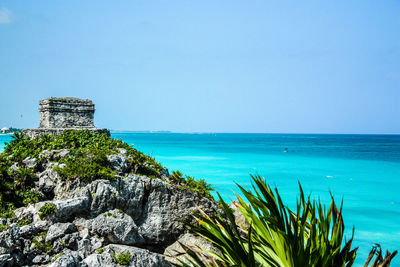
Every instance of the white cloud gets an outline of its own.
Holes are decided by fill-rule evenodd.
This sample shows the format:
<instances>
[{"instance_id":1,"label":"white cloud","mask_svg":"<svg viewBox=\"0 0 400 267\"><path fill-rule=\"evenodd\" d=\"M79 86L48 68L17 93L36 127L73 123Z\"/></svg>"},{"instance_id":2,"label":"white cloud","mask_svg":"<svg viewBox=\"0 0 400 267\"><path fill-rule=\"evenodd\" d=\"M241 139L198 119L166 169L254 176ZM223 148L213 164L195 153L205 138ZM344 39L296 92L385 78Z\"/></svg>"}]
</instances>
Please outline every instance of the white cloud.
<instances>
[{"instance_id":1,"label":"white cloud","mask_svg":"<svg viewBox=\"0 0 400 267\"><path fill-rule=\"evenodd\" d=\"M0 7L0 24L8 24L12 23L13 19L13 14L9 9L2 7Z\"/></svg>"}]
</instances>

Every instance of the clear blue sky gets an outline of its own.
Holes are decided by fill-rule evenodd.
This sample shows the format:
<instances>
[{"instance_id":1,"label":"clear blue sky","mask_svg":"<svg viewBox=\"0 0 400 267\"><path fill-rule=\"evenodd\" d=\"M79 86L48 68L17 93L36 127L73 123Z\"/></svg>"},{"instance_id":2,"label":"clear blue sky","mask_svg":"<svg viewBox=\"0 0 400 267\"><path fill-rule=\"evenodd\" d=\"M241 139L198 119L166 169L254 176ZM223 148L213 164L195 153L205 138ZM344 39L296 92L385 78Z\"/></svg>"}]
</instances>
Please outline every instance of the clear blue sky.
<instances>
[{"instance_id":1,"label":"clear blue sky","mask_svg":"<svg viewBox=\"0 0 400 267\"><path fill-rule=\"evenodd\" d=\"M400 133L400 0L368 1L364 0L328 1L236 1L232 0L98 1L70 0L66 1L0 0L0 126L37 127L39 123L38 100L54 96L72 96L92 99L96 106L95 122L98 127L131 130L167 130L183 132L238 132L341 133Z\"/></svg>"}]
</instances>

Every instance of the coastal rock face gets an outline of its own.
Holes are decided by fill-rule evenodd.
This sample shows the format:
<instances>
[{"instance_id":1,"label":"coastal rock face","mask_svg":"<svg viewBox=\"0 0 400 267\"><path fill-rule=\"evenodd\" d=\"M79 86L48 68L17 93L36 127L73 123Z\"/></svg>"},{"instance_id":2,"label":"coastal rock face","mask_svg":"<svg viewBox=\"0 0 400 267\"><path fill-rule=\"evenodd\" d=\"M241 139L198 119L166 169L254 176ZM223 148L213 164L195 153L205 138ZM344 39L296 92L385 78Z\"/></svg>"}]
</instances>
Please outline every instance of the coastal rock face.
<instances>
[{"instance_id":1,"label":"coastal rock face","mask_svg":"<svg viewBox=\"0 0 400 267\"><path fill-rule=\"evenodd\" d=\"M189 236L180 237L186 233L183 222L193 222L193 211L200 207L205 213L210 213L217 208L215 203L199 194L168 183L160 178L151 178L126 172L125 162L129 160L123 150L116 153L117 157L108 157L109 162L118 173L114 181L104 180L96 180L85 185L75 180L62 180L53 168L60 165L50 162L51 159L68 156L69 151L45 151L40 155L41 161L36 163L27 158L24 164L36 170L37 181L36 190L45 196L52 196L49 200L15 210L16 220L1 223L8 226L0 234L0 266L118 266L119 260L128 259L127 266L172 266L163 254L168 246L179 248L177 240L181 240L187 243L201 244L197 237L191 242ZM43 215L44 207L56 207L50 213ZM175 256L170 247L168 257L171 262ZM29 223L21 223L23 220Z\"/></svg>"},{"instance_id":2,"label":"coastal rock face","mask_svg":"<svg viewBox=\"0 0 400 267\"><path fill-rule=\"evenodd\" d=\"M129 255L129 260L127 260L128 263L124 266L146 267L150 266L157 267L172 267L172 264L165 260L165 258L159 254L153 253L147 250L138 248L121 245L116 245L112 244L103 248L100 254L92 254L85 258L83 261L84 266L92 267L103 266L120 266L115 258L122 254Z\"/></svg>"}]
</instances>

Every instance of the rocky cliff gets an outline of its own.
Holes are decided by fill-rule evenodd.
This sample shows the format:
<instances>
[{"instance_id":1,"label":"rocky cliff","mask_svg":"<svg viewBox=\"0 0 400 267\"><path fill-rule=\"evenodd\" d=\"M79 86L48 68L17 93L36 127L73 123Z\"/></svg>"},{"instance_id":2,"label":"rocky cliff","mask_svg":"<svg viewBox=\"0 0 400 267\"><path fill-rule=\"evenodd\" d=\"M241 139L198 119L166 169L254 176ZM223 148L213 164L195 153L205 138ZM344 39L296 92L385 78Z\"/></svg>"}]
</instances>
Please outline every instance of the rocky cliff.
<instances>
[{"instance_id":1,"label":"rocky cliff","mask_svg":"<svg viewBox=\"0 0 400 267\"><path fill-rule=\"evenodd\" d=\"M168 171L147 157L121 141L117 141L103 135L86 132L77 134L73 131L64 133L60 136L31 140L19 135L0 156L0 167L2 211L0 239L0 266L172 266L170 261L174 261L179 249L178 242L206 244L185 233L184 223L193 221L192 212L199 207L206 212L212 212L216 207L215 202L204 191L198 190L205 184L186 179L179 174L169 175Z\"/></svg>"}]
</instances>

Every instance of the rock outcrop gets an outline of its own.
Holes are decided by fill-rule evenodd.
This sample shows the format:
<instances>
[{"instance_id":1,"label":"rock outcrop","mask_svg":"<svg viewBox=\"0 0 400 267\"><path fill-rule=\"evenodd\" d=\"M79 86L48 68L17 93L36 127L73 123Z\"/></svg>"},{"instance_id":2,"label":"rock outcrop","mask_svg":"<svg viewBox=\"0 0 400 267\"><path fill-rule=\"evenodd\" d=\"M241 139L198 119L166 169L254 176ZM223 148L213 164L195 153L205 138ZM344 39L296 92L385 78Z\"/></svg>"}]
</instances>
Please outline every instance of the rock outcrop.
<instances>
[{"instance_id":1,"label":"rock outcrop","mask_svg":"<svg viewBox=\"0 0 400 267\"><path fill-rule=\"evenodd\" d=\"M118 266L123 263L127 266L172 266L170 261L174 262L173 248L179 248L177 241L180 239L191 244L185 232L184 222L193 222L193 211L199 207L206 212L213 212L216 208L216 203L196 193L171 184L164 178L152 178L127 172L127 153L122 149L107 158L111 167L118 173L113 181L107 180L95 180L87 184L74 180L66 180L61 178L54 169L59 164L51 161L68 156L69 150L43 151L38 160L27 158L23 161L26 167L33 170L37 178L35 189L49 199L14 211L16 218L1 221L6 227L0 233L0 266ZM192 243L203 244L196 237ZM168 258L163 257L167 248Z\"/></svg>"}]
</instances>

